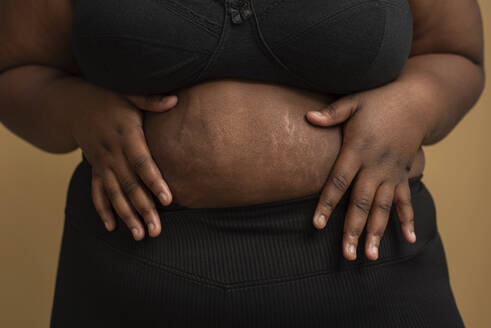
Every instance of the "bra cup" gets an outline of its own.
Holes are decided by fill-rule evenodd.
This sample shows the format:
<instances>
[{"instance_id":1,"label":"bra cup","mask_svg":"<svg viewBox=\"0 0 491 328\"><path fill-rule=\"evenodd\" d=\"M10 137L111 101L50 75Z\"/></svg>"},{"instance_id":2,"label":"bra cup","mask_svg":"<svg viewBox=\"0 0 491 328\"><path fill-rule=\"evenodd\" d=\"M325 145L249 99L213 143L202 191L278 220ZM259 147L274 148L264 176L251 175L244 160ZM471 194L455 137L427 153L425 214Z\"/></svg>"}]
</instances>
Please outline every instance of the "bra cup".
<instances>
[{"instance_id":1,"label":"bra cup","mask_svg":"<svg viewBox=\"0 0 491 328\"><path fill-rule=\"evenodd\" d=\"M265 39L276 56L291 71L298 76L306 80L318 90L330 93L349 93L369 89L386 83L394 79L400 71L408 57L412 36L412 19L407 1L398 1L396 5L387 1L359 1L356 6L351 3L326 15L302 30L298 31L292 30L294 26L287 26L290 30L290 35L280 40L271 33L275 29L269 28L267 20L259 21L260 26L266 26L262 30Z\"/></svg>"},{"instance_id":2,"label":"bra cup","mask_svg":"<svg viewBox=\"0 0 491 328\"><path fill-rule=\"evenodd\" d=\"M173 48L146 40L144 41L134 38L106 37L108 38L81 38L74 40L74 44L77 61L86 79L95 84L117 92L141 94L153 94L160 93L164 90L174 90L185 86L197 76L206 65L209 55L202 53L198 53L184 49Z\"/></svg>"},{"instance_id":3,"label":"bra cup","mask_svg":"<svg viewBox=\"0 0 491 328\"><path fill-rule=\"evenodd\" d=\"M72 43L75 57L86 79L93 83L118 92L146 94L159 93L163 90L174 90L189 84L206 65L219 40L219 29L214 33L213 29L208 29L190 21L185 15L166 5L166 1L135 0L77 0L72 28Z\"/></svg>"},{"instance_id":4,"label":"bra cup","mask_svg":"<svg viewBox=\"0 0 491 328\"><path fill-rule=\"evenodd\" d=\"M413 33L413 17L409 5L407 1L402 1L403 6L399 7L395 6L389 6L385 8L386 12L386 28L384 36L384 40L375 59L372 63L370 67L359 81L358 89L360 90L362 86L367 86L373 88L383 85L395 80L398 76L406 63L409 57L412 45Z\"/></svg>"},{"instance_id":5,"label":"bra cup","mask_svg":"<svg viewBox=\"0 0 491 328\"><path fill-rule=\"evenodd\" d=\"M216 1L204 2L197 0L77 0L72 24L72 44L75 57L84 76L90 82L118 92L144 94L167 93L213 77L220 78L241 77L286 84L325 93L349 93L376 87L396 79L408 57L412 39L412 15L407 0L312 0L302 1L294 0L260 1L250 0L254 10L256 22L248 20L250 31L231 23L222 3ZM225 40L219 40L226 29L233 29L244 34L225 33ZM240 58L247 58L251 62L240 62Z\"/></svg>"}]
</instances>

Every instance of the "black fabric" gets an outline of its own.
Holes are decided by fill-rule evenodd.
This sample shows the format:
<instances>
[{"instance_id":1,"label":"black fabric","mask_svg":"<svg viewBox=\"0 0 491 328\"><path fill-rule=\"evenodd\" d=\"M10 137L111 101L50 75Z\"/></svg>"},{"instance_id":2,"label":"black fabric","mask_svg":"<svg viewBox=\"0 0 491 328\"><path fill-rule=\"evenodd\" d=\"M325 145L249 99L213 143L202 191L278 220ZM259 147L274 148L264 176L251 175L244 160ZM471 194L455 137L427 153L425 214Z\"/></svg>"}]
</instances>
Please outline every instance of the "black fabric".
<instances>
[{"instance_id":1,"label":"black fabric","mask_svg":"<svg viewBox=\"0 0 491 328\"><path fill-rule=\"evenodd\" d=\"M106 231L92 203L90 194L91 166L84 159L75 170L70 183L66 206L66 214L51 319L51 327L307 327L432 327L464 327L450 285L444 248L437 228L435 206L431 195L419 176L409 180L415 215L416 244L409 244L404 240L394 208L380 246L380 259L370 262L364 255L364 231L359 243L357 260L353 262L344 259L341 250L342 230L351 188L345 195L333 213L325 229L318 232L312 225L312 217L320 194L314 194L299 198L248 206L190 209L175 203L168 207L157 205L162 224L162 234L156 238L146 238L142 241L134 241L128 228L120 221L116 231Z\"/></svg>"},{"instance_id":2,"label":"black fabric","mask_svg":"<svg viewBox=\"0 0 491 328\"><path fill-rule=\"evenodd\" d=\"M77 0L73 24L73 49L77 60L87 80L115 91L142 94L166 93L210 79L229 78L256 80L284 84L330 94L345 94L377 87L396 79L409 55L413 35L411 11L407 0L280 0L274 1L254 0Z\"/></svg>"}]
</instances>

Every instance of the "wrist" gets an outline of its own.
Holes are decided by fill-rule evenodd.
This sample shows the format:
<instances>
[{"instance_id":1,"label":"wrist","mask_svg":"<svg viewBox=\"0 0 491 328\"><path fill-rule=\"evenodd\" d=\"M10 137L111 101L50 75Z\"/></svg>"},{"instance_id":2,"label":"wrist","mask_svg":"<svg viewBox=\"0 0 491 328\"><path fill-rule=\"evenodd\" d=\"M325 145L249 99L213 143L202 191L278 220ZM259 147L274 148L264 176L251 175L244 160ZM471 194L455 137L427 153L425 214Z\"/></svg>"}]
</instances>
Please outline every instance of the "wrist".
<instances>
[{"instance_id":1,"label":"wrist","mask_svg":"<svg viewBox=\"0 0 491 328\"><path fill-rule=\"evenodd\" d=\"M79 147L74 135L75 127L80 120L80 116L83 108L80 108L80 102L84 99L83 88L88 88L84 85L88 83L83 78L69 75L64 75L56 78L43 88L42 96L40 98L40 104L47 112L51 113L53 120L56 121L55 125L55 129L58 135L63 136L64 144L67 149L74 150Z\"/></svg>"},{"instance_id":2,"label":"wrist","mask_svg":"<svg viewBox=\"0 0 491 328\"><path fill-rule=\"evenodd\" d=\"M410 105L407 106L411 111L415 124L421 132L422 137L421 145L429 144L429 141L433 139L432 135L434 131L436 121L445 96L433 75L422 72L419 74L413 74L409 77L397 80L396 83L400 85L402 91Z\"/></svg>"}]
</instances>

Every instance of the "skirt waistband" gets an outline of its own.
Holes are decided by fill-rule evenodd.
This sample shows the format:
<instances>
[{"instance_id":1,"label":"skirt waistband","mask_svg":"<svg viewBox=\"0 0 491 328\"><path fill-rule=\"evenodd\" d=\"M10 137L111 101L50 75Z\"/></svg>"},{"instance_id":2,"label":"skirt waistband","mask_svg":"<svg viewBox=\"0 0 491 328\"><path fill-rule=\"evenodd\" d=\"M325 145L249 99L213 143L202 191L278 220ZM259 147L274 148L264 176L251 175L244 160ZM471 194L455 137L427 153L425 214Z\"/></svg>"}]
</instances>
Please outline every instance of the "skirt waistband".
<instances>
[{"instance_id":1,"label":"skirt waistband","mask_svg":"<svg viewBox=\"0 0 491 328\"><path fill-rule=\"evenodd\" d=\"M316 230L311 223L319 199L320 193L298 198L252 205L220 208L188 208L175 204L166 207L159 205L158 210L162 223L162 233L156 238L147 237L142 241L135 241L127 227L120 221L116 230L112 232L106 231L92 203L90 191L91 175L90 165L84 161L75 169L70 184L66 208L66 222L91 237L97 238L101 244L151 265L205 284L229 288L243 288L254 285L340 271L361 269L373 265L380 265L409 258L419 253L437 235L436 214L433 198L422 181L422 175L410 179L410 187L415 217L416 244L405 242L395 208L391 210L389 221L381 241L378 261L367 260L364 253L365 229L360 237L356 261L347 261L342 254L343 227L351 189L349 189L333 212L324 230Z\"/></svg>"}]
</instances>

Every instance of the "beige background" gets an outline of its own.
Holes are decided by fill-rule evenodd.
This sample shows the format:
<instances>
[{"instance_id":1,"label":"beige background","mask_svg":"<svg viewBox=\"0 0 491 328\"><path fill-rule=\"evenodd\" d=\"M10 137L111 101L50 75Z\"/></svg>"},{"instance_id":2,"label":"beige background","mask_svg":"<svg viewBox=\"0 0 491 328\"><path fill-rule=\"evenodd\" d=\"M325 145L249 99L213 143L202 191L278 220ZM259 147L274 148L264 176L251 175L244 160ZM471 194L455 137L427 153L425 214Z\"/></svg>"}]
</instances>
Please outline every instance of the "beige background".
<instances>
[{"instance_id":1,"label":"beige background","mask_svg":"<svg viewBox=\"0 0 491 328\"><path fill-rule=\"evenodd\" d=\"M62 229L65 200L69 179L81 156L79 151L66 155L51 155L36 149L7 131L4 127L0 126L0 249L0 327L48 327ZM491 202L490 198L491 172L491 83L488 82L484 93L475 107L446 139L434 146L426 147L427 163L423 179L436 201L438 227L442 236L449 266L451 284L461 313L468 327L491 327ZM486 0L480 1L485 24L487 79L491 81L491 3Z\"/></svg>"}]
</instances>

